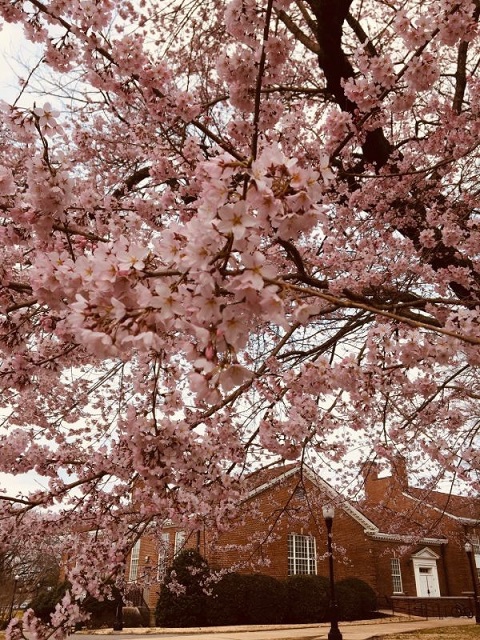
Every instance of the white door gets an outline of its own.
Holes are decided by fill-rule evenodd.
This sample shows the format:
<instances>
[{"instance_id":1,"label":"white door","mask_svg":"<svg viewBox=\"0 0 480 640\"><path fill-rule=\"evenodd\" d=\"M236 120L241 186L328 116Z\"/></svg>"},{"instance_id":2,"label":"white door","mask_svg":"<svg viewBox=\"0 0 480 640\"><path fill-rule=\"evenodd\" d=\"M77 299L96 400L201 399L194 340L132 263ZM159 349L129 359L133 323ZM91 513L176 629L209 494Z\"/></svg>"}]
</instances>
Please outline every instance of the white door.
<instances>
[{"instance_id":1,"label":"white door","mask_svg":"<svg viewBox=\"0 0 480 640\"><path fill-rule=\"evenodd\" d=\"M412 556L417 595L417 597L440 597L440 591L437 567L437 560L441 557L426 546L425 548Z\"/></svg>"},{"instance_id":2,"label":"white door","mask_svg":"<svg viewBox=\"0 0 480 640\"><path fill-rule=\"evenodd\" d=\"M438 579L434 567L428 566L426 567L422 566L418 566L419 576L418 574L419 582L419 589L420 593L418 595L421 597L439 597Z\"/></svg>"}]
</instances>

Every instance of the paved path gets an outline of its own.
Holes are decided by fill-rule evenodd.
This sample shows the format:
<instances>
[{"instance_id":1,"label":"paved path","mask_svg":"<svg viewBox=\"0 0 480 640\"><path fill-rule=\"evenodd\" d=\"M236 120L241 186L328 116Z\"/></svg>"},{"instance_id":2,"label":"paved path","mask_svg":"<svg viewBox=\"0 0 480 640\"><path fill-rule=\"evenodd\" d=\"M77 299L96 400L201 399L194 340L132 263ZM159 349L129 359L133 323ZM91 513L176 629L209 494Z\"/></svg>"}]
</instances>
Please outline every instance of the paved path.
<instances>
[{"instance_id":1,"label":"paved path","mask_svg":"<svg viewBox=\"0 0 480 640\"><path fill-rule=\"evenodd\" d=\"M329 625L324 623L319 625L226 627L212 628L170 629L126 629L121 632L113 632L109 630L101 630L93 632L78 632L75 636L80 640L100 640L99 635L105 635L110 640L138 640L142 637L148 640L169 640L173 639L180 640L317 640L323 640L328 637ZM376 621L356 623L340 623L340 629L344 640L370 640L375 638L379 639L396 633L449 626L466 625L475 625L475 619L455 618L431 619L427 620L420 618L403 618L394 620L380 619Z\"/></svg>"}]
</instances>

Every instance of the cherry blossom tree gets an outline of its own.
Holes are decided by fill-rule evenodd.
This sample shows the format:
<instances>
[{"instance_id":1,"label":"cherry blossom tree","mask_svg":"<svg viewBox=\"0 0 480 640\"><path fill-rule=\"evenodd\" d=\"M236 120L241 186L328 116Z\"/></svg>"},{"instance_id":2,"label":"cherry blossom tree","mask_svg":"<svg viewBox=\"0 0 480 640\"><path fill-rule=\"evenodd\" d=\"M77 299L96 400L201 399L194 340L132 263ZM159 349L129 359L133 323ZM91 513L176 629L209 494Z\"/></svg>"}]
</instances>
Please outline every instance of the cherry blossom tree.
<instances>
[{"instance_id":1,"label":"cherry blossom tree","mask_svg":"<svg viewBox=\"0 0 480 640\"><path fill-rule=\"evenodd\" d=\"M42 62L22 84L22 101L1 104L0 153L1 262L0 397L2 418L0 471L16 475L33 471L43 480L29 495L1 494L1 538L63 535L72 589L53 617L54 628L77 616L77 600L87 590L95 596L103 579L120 578L127 551L142 532L169 517L194 527L208 518L221 524L234 512L244 471L267 461L304 459L324 470L343 462L359 447L365 459L385 460L401 452L412 466L460 477L471 489L479 489L478 429L480 388L479 161L480 108L478 0L336 0L138 0L1 0L3 22L23 24L27 38L44 47ZM48 68L48 96L34 96L27 91ZM38 638L50 633L28 614L23 628ZM11 637L21 637L21 624L13 623ZM344 462L345 475L359 470Z\"/></svg>"}]
</instances>

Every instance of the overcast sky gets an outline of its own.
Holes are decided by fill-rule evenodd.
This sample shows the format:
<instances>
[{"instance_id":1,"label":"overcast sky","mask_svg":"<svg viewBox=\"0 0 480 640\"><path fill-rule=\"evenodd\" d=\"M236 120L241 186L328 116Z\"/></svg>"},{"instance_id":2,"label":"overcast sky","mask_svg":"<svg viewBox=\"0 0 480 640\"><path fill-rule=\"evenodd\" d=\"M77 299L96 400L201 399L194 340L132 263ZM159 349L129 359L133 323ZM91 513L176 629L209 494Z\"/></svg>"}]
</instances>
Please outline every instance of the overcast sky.
<instances>
[{"instance_id":1,"label":"overcast sky","mask_svg":"<svg viewBox=\"0 0 480 640\"><path fill-rule=\"evenodd\" d=\"M25 39L22 28L17 25L4 24L0 21L2 28L0 32L0 99L10 104L15 101L19 93L18 76L26 77L26 69L28 64L37 62L40 56L39 47L34 45ZM38 480L42 481L36 474L32 473L13 476L0 472L0 489L6 489L9 495L17 495L33 489L39 489L46 483L38 484ZM32 98L26 97L22 104L31 106Z\"/></svg>"},{"instance_id":2,"label":"overcast sky","mask_svg":"<svg viewBox=\"0 0 480 640\"><path fill-rule=\"evenodd\" d=\"M6 102L11 103L15 101L19 93L18 76L22 78L26 78L28 74L28 69L37 63L41 55L41 47L30 42L24 36L22 26L4 23L0 20L1 27L0 34L0 98ZM28 98L21 103L25 106L31 106L32 102L32 98Z\"/></svg>"}]
</instances>

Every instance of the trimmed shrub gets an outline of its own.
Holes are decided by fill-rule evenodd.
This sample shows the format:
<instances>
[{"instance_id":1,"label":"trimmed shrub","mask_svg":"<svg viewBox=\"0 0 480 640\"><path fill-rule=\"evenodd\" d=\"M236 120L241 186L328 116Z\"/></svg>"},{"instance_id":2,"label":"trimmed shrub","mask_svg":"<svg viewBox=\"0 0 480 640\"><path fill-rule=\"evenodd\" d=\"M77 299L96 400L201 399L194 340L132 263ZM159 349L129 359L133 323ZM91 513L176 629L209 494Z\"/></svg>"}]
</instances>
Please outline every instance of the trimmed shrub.
<instances>
[{"instance_id":1,"label":"trimmed shrub","mask_svg":"<svg viewBox=\"0 0 480 640\"><path fill-rule=\"evenodd\" d=\"M213 586L212 593L208 601L208 625L274 624L283 622L286 600L286 589L284 584L275 578L261 574L254 574L248 575L233 573L226 575L217 583Z\"/></svg>"},{"instance_id":2,"label":"trimmed shrub","mask_svg":"<svg viewBox=\"0 0 480 640\"><path fill-rule=\"evenodd\" d=\"M336 597L339 608L339 616L340 620L352 620L367 619L371 618L376 609L377 605L376 595L373 589L365 582L356 578L349 578L338 582L336 586Z\"/></svg>"},{"instance_id":3,"label":"trimmed shrub","mask_svg":"<svg viewBox=\"0 0 480 640\"><path fill-rule=\"evenodd\" d=\"M285 581L286 593L286 607L285 622L292 624L313 623L325 621L328 617L330 595L329 586L329 580L323 576L309 575L295 575L290 577Z\"/></svg>"},{"instance_id":4,"label":"trimmed shrub","mask_svg":"<svg viewBox=\"0 0 480 640\"><path fill-rule=\"evenodd\" d=\"M118 600L121 599L121 595L118 589L114 585L112 588L112 598L100 600L90 595L87 596L82 603L82 609L86 612L90 614L90 618L84 623L86 627L92 629L109 627L113 627Z\"/></svg>"},{"instance_id":5,"label":"trimmed shrub","mask_svg":"<svg viewBox=\"0 0 480 640\"><path fill-rule=\"evenodd\" d=\"M213 584L211 596L208 599L207 622L211 626L234 625L245 624L245 612L247 608L247 593L246 576L236 573L230 573L225 575L217 582Z\"/></svg>"},{"instance_id":6,"label":"trimmed shrub","mask_svg":"<svg viewBox=\"0 0 480 640\"><path fill-rule=\"evenodd\" d=\"M156 625L163 627L187 627L202 626L206 624L207 600L205 589L206 582L210 573L207 563L199 553L193 550L184 550L174 560L171 567L167 571L167 576L161 588L156 610Z\"/></svg>"},{"instance_id":7,"label":"trimmed shrub","mask_svg":"<svg viewBox=\"0 0 480 640\"><path fill-rule=\"evenodd\" d=\"M247 593L246 602L246 624L274 624L283 622L285 612L286 600L286 590L284 584L280 581L270 576L259 574L245 576Z\"/></svg>"},{"instance_id":8,"label":"trimmed shrub","mask_svg":"<svg viewBox=\"0 0 480 640\"><path fill-rule=\"evenodd\" d=\"M92 629L113 626L117 604L120 593L116 587L113 587L112 595L113 599L109 599L99 600L90 595L85 598L81 605L82 610L90 614L89 619L82 624L80 624L78 628L85 626ZM67 581L49 590L41 591L31 602L29 606L42 621L46 622L50 622L50 616L53 612L57 603L61 601L66 592L71 587ZM125 624L125 626L142 626L141 621L140 624Z\"/></svg>"}]
</instances>

